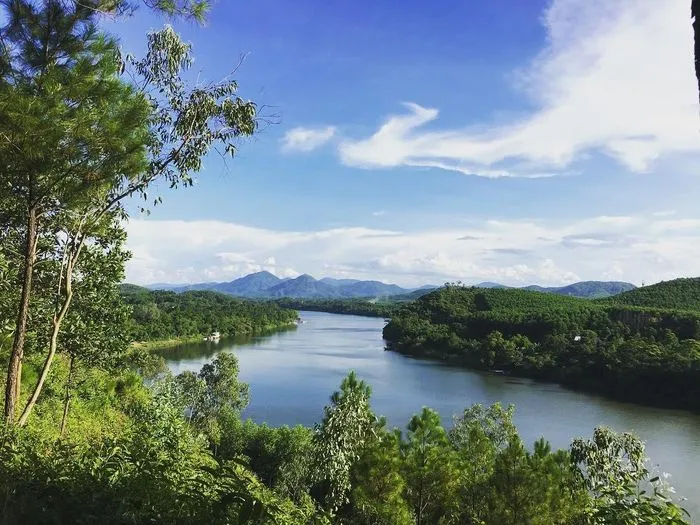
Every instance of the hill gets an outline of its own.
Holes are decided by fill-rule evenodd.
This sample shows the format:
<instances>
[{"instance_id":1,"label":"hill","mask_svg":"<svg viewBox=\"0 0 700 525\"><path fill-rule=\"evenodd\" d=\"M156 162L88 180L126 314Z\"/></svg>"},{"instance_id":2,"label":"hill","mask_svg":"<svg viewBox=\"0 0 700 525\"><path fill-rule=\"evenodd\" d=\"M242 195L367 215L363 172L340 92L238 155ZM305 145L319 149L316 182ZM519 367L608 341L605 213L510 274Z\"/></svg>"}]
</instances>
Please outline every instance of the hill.
<instances>
[{"instance_id":1,"label":"hill","mask_svg":"<svg viewBox=\"0 0 700 525\"><path fill-rule=\"evenodd\" d=\"M700 411L700 311L688 311L697 292L699 280L681 280L672 284L662 283L641 293L637 289L614 299L593 301L564 295L528 290L447 286L408 303L394 314L382 333L390 348L401 353L448 361L473 368L490 370L557 382L624 400ZM683 309L668 309L677 304Z\"/></svg>"},{"instance_id":2,"label":"hill","mask_svg":"<svg viewBox=\"0 0 700 525\"><path fill-rule=\"evenodd\" d=\"M624 292L605 301L612 304L646 307L700 311L700 278L682 278L666 281Z\"/></svg>"},{"instance_id":3,"label":"hill","mask_svg":"<svg viewBox=\"0 0 700 525\"><path fill-rule=\"evenodd\" d=\"M207 335L214 331L218 331L225 336L254 334L291 325L297 317L296 311L283 308L273 303L244 300L213 291L188 291L179 293L159 290L155 291L129 284L121 285L121 295L125 303L131 307L130 337L134 341L153 341L189 339Z\"/></svg>"},{"instance_id":4,"label":"hill","mask_svg":"<svg viewBox=\"0 0 700 525\"><path fill-rule=\"evenodd\" d=\"M635 289L635 285L626 282L610 281L583 281L560 287L544 287L537 285L532 285L521 288L530 291L536 291L546 293L576 297L593 299L613 296L623 292Z\"/></svg>"}]
</instances>

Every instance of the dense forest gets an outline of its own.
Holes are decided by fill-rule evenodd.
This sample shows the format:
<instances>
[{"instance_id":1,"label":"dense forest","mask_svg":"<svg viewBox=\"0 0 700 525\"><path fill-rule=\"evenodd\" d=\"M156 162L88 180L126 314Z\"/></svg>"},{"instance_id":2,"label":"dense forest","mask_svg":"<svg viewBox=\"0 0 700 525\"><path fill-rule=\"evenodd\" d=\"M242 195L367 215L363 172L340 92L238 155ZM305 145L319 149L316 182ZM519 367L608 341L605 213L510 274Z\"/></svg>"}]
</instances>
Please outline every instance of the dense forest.
<instances>
[{"instance_id":1,"label":"dense forest","mask_svg":"<svg viewBox=\"0 0 700 525\"><path fill-rule=\"evenodd\" d=\"M128 258L125 224L136 201L147 211L161 202L157 189L190 187L208 153L235 156L240 139L256 134L259 120L258 105L239 96L237 83L229 77L217 83L192 82L193 50L170 25L146 35L143 57L122 54L115 37L103 31L103 20L118 21L142 8L183 20L205 21L209 3L204 0L13 0L0 3L0 355L4 399L0 438L0 524L386 524L613 525L689 523L661 472L650 469L641 440L598 427L589 438L574 439L569 449L553 451L544 439L526 447L512 423L511 408L468 406L448 431L437 414L426 407L398 431L372 412L370 387L350 372L313 427L272 428L241 419L249 398L249 386L240 381L237 357L224 351L197 373L170 374L161 370L159 357L131 339L196 335L215 330L230 334L263 329L293 320L293 313L271 303L248 303L206 292L177 294L120 287ZM486 367L514 365L547 375L560 354L586 374L594 367L625 380L654 379L662 368L679 390L697 371L697 321L693 312L655 311L516 291L503 295L448 287L400 310L387 332L404 348L446 350Z\"/></svg>"},{"instance_id":2,"label":"dense forest","mask_svg":"<svg viewBox=\"0 0 700 525\"><path fill-rule=\"evenodd\" d=\"M274 303L238 299L218 292L208 291L191 291L180 293L168 291L152 291L132 285L122 285L121 294L124 301L130 308L129 336L132 341L149 341L166 340L206 336L217 330L223 336L256 334L293 325L297 317L295 310L283 308Z\"/></svg>"},{"instance_id":3,"label":"dense forest","mask_svg":"<svg viewBox=\"0 0 700 525\"><path fill-rule=\"evenodd\" d=\"M284 298L273 302L283 308L312 311L365 316L372 317L391 317L399 308L402 302L386 301L373 301L366 299L306 299Z\"/></svg>"},{"instance_id":4,"label":"dense forest","mask_svg":"<svg viewBox=\"0 0 700 525\"><path fill-rule=\"evenodd\" d=\"M700 311L700 278L680 278L639 288L602 300L603 302L624 305L644 307Z\"/></svg>"},{"instance_id":5,"label":"dense forest","mask_svg":"<svg viewBox=\"0 0 700 525\"><path fill-rule=\"evenodd\" d=\"M700 280L683 280L661 286L627 292L629 298L595 301L513 289L481 289L451 285L430 294L406 306L394 315L383 331L390 348L403 353L447 360L478 369L493 370L557 382L635 402L700 410L700 311L654 308L654 290L659 291L659 305L682 304L682 297L696 295ZM637 293L642 293L644 307L633 305Z\"/></svg>"}]
</instances>

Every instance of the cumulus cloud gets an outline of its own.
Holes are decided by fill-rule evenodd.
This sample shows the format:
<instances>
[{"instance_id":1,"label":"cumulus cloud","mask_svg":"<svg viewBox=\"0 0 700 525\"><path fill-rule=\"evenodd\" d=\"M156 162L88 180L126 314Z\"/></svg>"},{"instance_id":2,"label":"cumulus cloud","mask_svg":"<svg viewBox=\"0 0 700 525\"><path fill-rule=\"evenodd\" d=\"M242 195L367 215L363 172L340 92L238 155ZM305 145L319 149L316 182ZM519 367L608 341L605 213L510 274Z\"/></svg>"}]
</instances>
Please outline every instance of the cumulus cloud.
<instances>
[{"instance_id":1,"label":"cumulus cloud","mask_svg":"<svg viewBox=\"0 0 700 525\"><path fill-rule=\"evenodd\" d=\"M283 151L291 152L295 151L304 152L309 152L323 145L333 138L337 129L331 125L326 127L316 128L296 127L286 132L282 140L282 147Z\"/></svg>"},{"instance_id":2,"label":"cumulus cloud","mask_svg":"<svg viewBox=\"0 0 700 525\"><path fill-rule=\"evenodd\" d=\"M528 66L514 75L517 87L529 95L536 109L530 115L484 129L484 122L470 123L481 128L439 129L439 110L408 102L403 113L390 116L375 133L366 138L343 141L339 146L340 159L346 164L361 167L421 166L438 168L491 178L508 177L545 177L564 172L591 152L603 152L633 172L649 171L659 157L698 153L697 87L692 66L692 35L687 0L554 0L542 18L547 34L547 45Z\"/></svg>"},{"instance_id":3,"label":"cumulus cloud","mask_svg":"<svg viewBox=\"0 0 700 525\"><path fill-rule=\"evenodd\" d=\"M128 245L134 255L127 268L127 280L140 284L160 282L177 283L230 280L254 271L266 270L284 277L294 277L306 272L321 278L325 276L384 280L406 286L461 280L465 282L496 281L511 285L539 284L558 285L588 279L622 279L638 283L700 274L700 218L646 216L602 216L566 222L549 220L484 220L466 228L448 228L437 230L400 231L353 227L306 231L271 230L218 221L176 221L134 220L128 223Z\"/></svg>"}]
</instances>

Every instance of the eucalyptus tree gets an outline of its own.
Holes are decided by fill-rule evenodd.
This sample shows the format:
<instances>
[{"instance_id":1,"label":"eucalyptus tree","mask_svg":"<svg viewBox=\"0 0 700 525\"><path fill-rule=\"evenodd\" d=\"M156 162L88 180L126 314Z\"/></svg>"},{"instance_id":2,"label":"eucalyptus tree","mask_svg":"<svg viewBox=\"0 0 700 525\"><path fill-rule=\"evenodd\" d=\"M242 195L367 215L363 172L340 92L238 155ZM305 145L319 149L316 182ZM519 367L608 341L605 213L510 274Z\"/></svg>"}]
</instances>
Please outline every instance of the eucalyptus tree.
<instances>
[{"instance_id":1,"label":"eucalyptus tree","mask_svg":"<svg viewBox=\"0 0 700 525\"><path fill-rule=\"evenodd\" d=\"M72 279L82 252L108 215L117 214L126 219L124 200L135 195L149 200L149 189L154 181L164 181L171 187L190 186L204 156L214 148L221 148L222 153L234 155L238 137L252 135L257 128L256 104L236 96L238 85L230 78L214 84L189 86L181 76L192 63L192 49L169 26L148 35L146 57L139 59L129 56L118 59L114 42L97 32L95 20L103 3L92 3L86 8L67 8L62 2L46 0L41 10L29 1L8 2L10 18L2 37L11 44L3 64L10 64L4 87L8 95L0 98L0 125L6 122L12 134L5 133L5 148L14 148L15 155L6 161L5 169L15 176L0 206L9 221L24 216L25 248L20 282L22 291L8 373L4 418L13 422L21 381L21 369L41 220L48 216L65 217L66 222L54 230L61 241L53 253L60 252L61 270L54 291L55 307L47 358L35 389L19 420L24 425L42 388L56 351L61 325L73 301ZM29 149L30 132L20 117L26 111L43 134L37 148ZM42 70L29 68L41 46L52 50L53 62ZM36 91L24 99L14 76ZM128 84L120 79L118 73L128 73ZM27 68L31 75L15 75ZM55 79L49 76L57 71L63 75ZM54 119L39 119L48 112ZM74 155L66 159L56 151ZM69 96L76 88L81 97ZM35 92L47 86L47 92Z\"/></svg>"},{"instance_id":2,"label":"eucalyptus tree","mask_svg":"<svg viewBox=\"0 0 700 525\"><path fill-rule=\"evenodd\" d=\"M119 69L114 57L117 49L115 42L98 33L94 21L96 14L88 8L79 6L66 8L61 2L48 0L39 8L30 2L5 0L7 22L2 30L4 76L0 79L0 138L3 142L0 218L3 228L18 229L23 245L17 280L20 296L16 313L15 330L8 368L5 398L5 419L13 421L20 392L21 374L35 265L45 256L37 251L41 236L61 233L55 222L76 207L85 206L115 180L144 171L147 165L146 146L148 130L145 124L150 109L146 98L118 77ZM61 307L54 314L54 323L59 325L65 311ZM64 266L72 271L76 262L64 256ZM68 284L59 282L58 289Z\"/></svg>"},{"instance_id":3,"label":"eucalyptus tree","mask_svg":"<svg viewBox=\"0 0 700 525\"><path fill-rule=\"evenodd\" d=\"M81 373L96 369L116 371L127 366L127 357L129 344L128 333L129 310L121 299L119 287L124 278L124 265L130 254L124 248L126 233L116 220L112 220L86 248L75 270L77 277L72 285L74 292L74 300L65 318L59 349L68 357L68 374L66 380L60 431L62 437L67 429L69 409L73 392L80 382ZM35 388L33 395L39 396Z\"/></svg>"},{"instance_id":4,"label":"eucalyptus tree","mask_svg":"<svg viewBox=\"0 0 700 525\"><path fill-rule=\"evenodd\" d=\"M315 428L314 443L315 463L313 476L316 483L317 498L327 511L332 515L336 514L340 507L348 502L351 489L351 472L353 467L361 457L363 449L373 440L376 420L369 403L371 388L352 371L341 383L340 390L333 393L331 397L331 404L324 408L324 420Z\"/></svg>"},{"instance_id":5,"label":"eucalyptus tree","mask_svg":"<svg viewBox=\"0 0 700 525\"><path fill-rule=\"evenodd\" d=\"M688 523L688 513L677 504L672 497L673 491L667 482L665 474L650 470L644 444L639 438L629 433L618 434L604 426L595 429L593 438L589 440L578 438L573 441L571 447L571 458L577 473L584 486L592 496L590 505L586 513L591 524L633 525L638 523L683 525Z\"/></svg>"}]
</instances>

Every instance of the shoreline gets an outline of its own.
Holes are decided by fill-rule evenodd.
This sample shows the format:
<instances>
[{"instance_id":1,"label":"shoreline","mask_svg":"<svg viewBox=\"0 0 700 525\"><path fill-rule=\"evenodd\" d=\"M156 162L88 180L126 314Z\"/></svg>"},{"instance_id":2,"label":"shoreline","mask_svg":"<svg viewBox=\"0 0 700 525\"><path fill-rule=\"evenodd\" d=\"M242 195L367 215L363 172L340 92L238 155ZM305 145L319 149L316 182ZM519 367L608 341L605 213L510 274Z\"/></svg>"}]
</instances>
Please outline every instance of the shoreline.
<instances>
[{"instance_id":1,"label":"shoreline","mask_svg":"<svg viewBox=\"0 0 700 525\"><path fill-rule=\"evenodd\" d=\"M645 394L635 391L620 390L614 387L615 382L611 382L601 379L575 377L565 378L558 377L545 373L531 374L519 369L494 370L470 365L465 360L455 356L441 356L429 353L412 352L386 339L387 344L385 350L401 355L408 358L419 359L435 362L448 366L476 372L530 380L538 383L556 385L570 391L596 396L609 401L659 409L681 411L700 416L700 408L696 403L678 402L677 398L671 398L658 395L654 388Z\"/></svg>"},{"instance_id":2,"label":"shoreline","mask_svg":"<svg viewBox=\"0 0 700 525\"><path fill-rule=\"evenodd\" d=\"M190 336L148 341L135 341L129 344L133 348L143 349L147 351L159 351L171 349L188 344L207 342L205 334ZM296 322L292 321L285 324L268 326L263 329L249 332L233 334L223 334L220 339L227 339L239 337L251 337L270 334L296 328Z\"/></svg>"}]
</instances>

